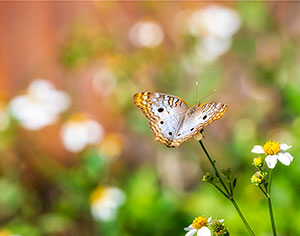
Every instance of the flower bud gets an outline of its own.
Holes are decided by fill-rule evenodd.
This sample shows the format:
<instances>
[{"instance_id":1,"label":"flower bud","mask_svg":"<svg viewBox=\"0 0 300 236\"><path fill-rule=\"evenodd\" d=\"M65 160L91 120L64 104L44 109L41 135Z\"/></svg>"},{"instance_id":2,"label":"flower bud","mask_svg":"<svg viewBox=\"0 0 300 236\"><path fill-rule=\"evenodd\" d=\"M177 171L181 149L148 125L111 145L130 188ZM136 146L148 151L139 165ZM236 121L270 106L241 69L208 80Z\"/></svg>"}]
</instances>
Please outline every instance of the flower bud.
<instances>
[{"instance_id":1,"label":"flower bud","mask_svg":"<svg viewBox=\"0 0 300 236\"><path fill-rule=\"evenodd\" d=\"M251 180L252 184L257 185L261 184L264 178L265 174L265 173L260 172L262 171L257 171L251 178Z\"/></svg>"},{"instance_id":2,"label":"flower bud","mask_svg":"<svg viewBox=\"0 0 300 236\"><path fill-rule=\"evenodd\" d=\"M253 164L254 166L258 168L261 168L263 165L263 159L260 157L256 157L255 159L254 157Z\"/></svg>"},{"instance_id":3,"label":"flower bud","mask_svg":"<svg viewBox=\"0 0 300 236\"><path fill-rule=\"evenodd\" d=\"M213 235L218 235L218 236L220 235L225 236L229 235L229 233L226 226L225 227L224 220L215 219L214 221L213 219L213 221L210 226L211 226L211 228Z\"/></svg>"}]
</instances>

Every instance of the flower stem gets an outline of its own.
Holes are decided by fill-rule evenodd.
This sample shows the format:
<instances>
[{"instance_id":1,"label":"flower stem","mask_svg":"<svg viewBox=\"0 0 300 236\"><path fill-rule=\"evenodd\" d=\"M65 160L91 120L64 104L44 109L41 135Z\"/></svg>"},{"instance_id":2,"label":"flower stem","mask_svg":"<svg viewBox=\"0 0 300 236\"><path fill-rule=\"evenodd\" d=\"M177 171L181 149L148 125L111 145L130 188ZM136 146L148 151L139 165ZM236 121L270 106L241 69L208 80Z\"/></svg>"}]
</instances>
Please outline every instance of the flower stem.
<instances>
[{"instance_id":1,"label":"flower stem","mask_svg":"<svg viewBox=\"0 0 300 236\"><path fill-rule=\"evenodd\" d=\"M224 194L232 203L240 217L248 231L251 236L255 236L255 235L251 228L246 219L242 213L235 200L234 201L233 192L232 190L230 193L224 182L215 164L215 161L212 160L205 147L202 141L200 139L199 142L202 148L208 159L214 170L217 177L227 193L227 196Z\"/></svg>"},{"instance_id":2,"label":"flower stem","mask_svg":"<svg viewBox=\"0 0 300 236\"><path fill-rule=\"evenodd\" d=\"M259 185L258 186L263 193L266 197L267 199L269 197L268 193Z\"/></svg>"},{"instance_id":3,"label":"flower stem","mask_svg":"<svg viewBox=\"0 0 300 236\"><path fill-rule=\"evenodd\" d=\"M272 169L270 169L269 173L269 177L267 191L268 195L267 199L269 211L271 224L273 233L274 236L277 236L277 234L276 230L274 217L271 201L271 196L270 192L271 188Z\"/></svg>"},{"instance_id":4,"label":"flower stem","mask_svg":"<svg viewBox=\"0 0 300 236\"><path fill-rule=\"evenodd\" d=\"M243 215L240 209L234 199L232 197L231 201L236 210L244 224L248 231L251 236L255 236L255 235L247 221Z\"/></svg>"},{"instance_id":5,"label":"flower stem","mask_svg":"<svg viewBox=\"0 0 300 236\"><path fill-rule=\"evenodd\" d=\"M228 195L229 197L230 193L228 190L228 189L225 184L220 174L219 173L219 172L216 167L215 163L216 162L212 160L205 147L202 141L200 139L199 142L208 159L212 166L214 170L217 177L224 188Z\"/></svg>"}]
</instances>

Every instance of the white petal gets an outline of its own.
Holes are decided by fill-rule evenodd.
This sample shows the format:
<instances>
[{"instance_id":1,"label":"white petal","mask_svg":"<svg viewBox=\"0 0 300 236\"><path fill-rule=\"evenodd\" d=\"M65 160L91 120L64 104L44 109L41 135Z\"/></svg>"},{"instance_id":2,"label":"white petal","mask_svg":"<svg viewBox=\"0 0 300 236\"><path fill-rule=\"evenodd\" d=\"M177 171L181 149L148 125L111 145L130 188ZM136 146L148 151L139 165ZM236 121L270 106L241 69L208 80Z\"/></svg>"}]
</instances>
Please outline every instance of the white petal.
<instances>
[{"instance_id":1,"label":"white petal","mask_svg":"<svg viewBox=\"0 0 300 236\"><path fill-rule=\"evenodd\" d=\"M211 223L212 217L209 217L207 222L210 223Z\"/></svg>"},{"instance_id":2,"label":"white petal","mask_svg":"<svg viewBox=\"0 0 300 236\"><path fill-rule=\"evenodd\" d=\"M292 147L292 146L285 144L280 144L280 149L281 151L285 151Z\"/></svg>"},{"instance_id":3,"label":"white petal","mask_svg":"<svg viewBox=\"0 0 300 236\"><path fill-rule=\"evenodd\" d=\"M114 201L115 205L118 207L124 204L126 200L126 196L124 192L120 189L116 187L111 187L107 189L108 193L109 194L112 201Z\"/></svg>"},{"instance_id":4,"label":"white petal","mask_svg":"<svg viewBox=\"0 0 300 236\"><path fill-rule=\"evenodd\" d=\"M223 223L224 221L224 219L220 219L219 222Z\"/></svg>"},{"instance_id":5,"label":"white petal","mask_svg":"<svg viewBox=\"0 0 300 236\"><path fill-rule=\"evenodd\" d=\"M106 206L102 204L93 204L91 210L92 215L95 220L104 221L110 221L116 218L118 213L117 208L109 207L111 206Z\"/></svg>"},{"instance_id":6,"label":"white petal","mask_svg":"<svg viewBox=\"0 0 300 236\"><path fill-rule=\"evenodd\" d=\"M259 145L255 145L252 149L251 152L254 153L259 154L263 154L264 152L263 147Z\"/></svg>"},{"instance_id":7,"label":"white petal","mask_svg":"<svg viewBox=\"0 0 300 236\"><path fill-rule=\"evenodd\" d=\"M194 229L190 230L189 232L187 232L185 236L190 236L194 235L197 231L196 229Z\"/></svg>"},{"instance_id":8,"label":"white petal","mask_svg":"<svg viewBox=\"0 0 300 236\"><path fill-rule=\"evenodd\" d=\"M286 155L284 154L286 153L283 153L279 152L278 155L278 160L283 164L287 166L289 166L291 162L290 158Z\"/></svg>"},{"instance_id":9,"label":"white petal","mask_svg":"<svg viewBox=\"0 0 300 236\"><path fill-rule=\"evenodd\" d=\"M202 228L198 230L197 235L198 236L211 236L211 232L210 232L209 228L205 227L202 227Z\"/></svg>"},{"instance_id":10,"label":"white petal","mask_svg":"<svg viewBox=\"0 0 300 236\"><path fill-rule=\"evenodd\" d=\"M273 169L275 166L276 165L278 156L276 155L268 155L265 159L266 162L269 168Z\"/></svg>"},{"instance_id":11,"label":"white petal","mask_svg":"<svg viewBox=\"0 0 300 236\"><path fill-rule=\"evenodd\" d=\"M290 153L286 152L284 153L290 160L290 162L292 162L294 158Z\"/></svg>"},{"instance_id":12,"label":"white petal","mask_svg":"<svg viewBox=\"0 0 300 236\"><path fill-rule=\"evenodd\" d=\"M193 224L188 225L190 226L184 228L185 231L189 231L195 228L191 225Z\"/></svg>"}]
</instances>

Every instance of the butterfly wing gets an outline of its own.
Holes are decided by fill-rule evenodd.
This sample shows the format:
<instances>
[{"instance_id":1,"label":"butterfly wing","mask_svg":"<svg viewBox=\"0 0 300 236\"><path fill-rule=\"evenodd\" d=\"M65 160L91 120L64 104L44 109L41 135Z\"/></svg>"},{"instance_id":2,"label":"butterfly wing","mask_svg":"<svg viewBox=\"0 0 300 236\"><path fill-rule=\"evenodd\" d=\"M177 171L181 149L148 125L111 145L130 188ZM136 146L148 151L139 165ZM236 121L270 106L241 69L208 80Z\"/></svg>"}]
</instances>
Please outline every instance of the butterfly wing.
<instances>
[{"instance_id":1,"label":"butterfly wing","mask_svg":"<svg viewBox=\"0 0 300 236\"><path fill-rule=\"evenodd\" d=\"M153 140L163 143L169 147L173 146L173 141L176 137L176 133L186 114L186 113L190 107L186 101L178 97L166 94L151 92L142 92L134 95L133 98L134 102L143 112L146 117L149 121L149 125L155 136Z\"/></svg>"},{"instance_id":2,"label":"butterfly wing","mask_svg":"<svg viewBox=\"0 0 300 236\"><path fill-rule=\"evenodd\" d=\"M228 107L226 104L219 103L215 102L209 102L202 105L197 104L192 107L187 111L183 120L176 133L176 139L174 139L172 145L178 147L180 144L196 135L200 131L205 127L214 121L220 119L224 114Z\"/></svg>"}]
</instances>

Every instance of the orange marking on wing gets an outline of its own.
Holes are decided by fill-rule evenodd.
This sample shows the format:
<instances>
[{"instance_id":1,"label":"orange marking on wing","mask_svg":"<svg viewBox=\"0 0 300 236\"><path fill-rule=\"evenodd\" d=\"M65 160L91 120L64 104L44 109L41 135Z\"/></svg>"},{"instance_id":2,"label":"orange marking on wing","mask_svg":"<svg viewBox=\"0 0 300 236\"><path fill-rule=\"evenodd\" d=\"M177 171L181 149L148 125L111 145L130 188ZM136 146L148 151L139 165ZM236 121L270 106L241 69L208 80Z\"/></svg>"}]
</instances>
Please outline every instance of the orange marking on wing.
<instances>
[{"instance_id":1,"label":"orange marking on wing","mask_svg":"<svg viewBox=\"0 0 300 236\"><path fill-rule=\"evenodd\" d=\"M173 97L169 97L168 103L172 108L173 106L173 99L174 101Z\"/></svg>"}]
</instances>

